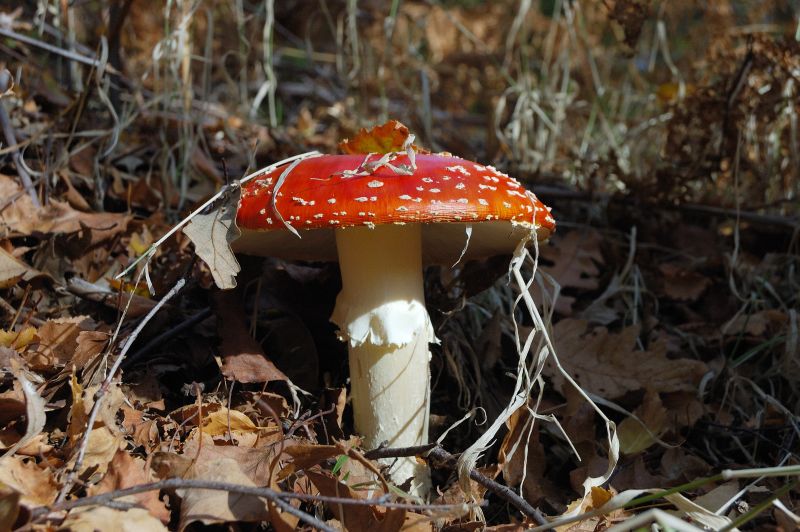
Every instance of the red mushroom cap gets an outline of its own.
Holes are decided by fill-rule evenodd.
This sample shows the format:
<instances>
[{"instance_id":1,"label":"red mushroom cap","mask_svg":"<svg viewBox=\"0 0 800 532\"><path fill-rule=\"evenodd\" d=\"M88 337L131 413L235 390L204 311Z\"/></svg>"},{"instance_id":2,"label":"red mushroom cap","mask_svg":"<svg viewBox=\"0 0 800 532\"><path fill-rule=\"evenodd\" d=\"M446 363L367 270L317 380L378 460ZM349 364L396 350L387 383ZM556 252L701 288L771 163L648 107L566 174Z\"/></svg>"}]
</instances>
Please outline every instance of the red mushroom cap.
<instances>
[{"instance_id":1,"label":"red mushroom cap","mask_svg":"<svg viewBox=\"0 0 800 532\"><path fill-rule=\"evenodd\" d=\"M411 167L408 155L399 153L390 158L389 165L370 166L381 159L381 155L324 155L303 160L290 171L280 185L273 207L273 192L287 166L254 178L243 187L237 222L244 235L233 244L237 250L246 253L312 260L327 260L336 258L332 229L383 224L423 223L423 256L427 262L447 262L457 259L464 247L464 227L473 225L473 234L465 257L470 258L511 252L522 235L535 227L540 241L546 239L556 226L548 208L518 182L493 168L448 155L419 155L415 157L416 169L409 175L396 171L400 167ZM301 239L287 231L288 224L299 232ZM442 246L442 242L454 239L453 244Z\"/></svg>"}]
</instances>

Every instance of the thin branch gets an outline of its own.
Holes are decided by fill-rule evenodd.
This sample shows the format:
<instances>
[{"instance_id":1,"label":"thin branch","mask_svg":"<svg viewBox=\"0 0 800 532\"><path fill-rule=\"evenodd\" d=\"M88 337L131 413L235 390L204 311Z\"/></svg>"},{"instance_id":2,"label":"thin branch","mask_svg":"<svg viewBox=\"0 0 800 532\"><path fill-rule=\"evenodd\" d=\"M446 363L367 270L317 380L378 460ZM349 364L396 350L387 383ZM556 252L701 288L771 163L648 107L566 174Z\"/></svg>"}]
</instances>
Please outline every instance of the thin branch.
<instances>
[{"instance_id":1,"label":"thin branch","mask_svg":"<svg viewBox=\"0 0 800 532\"><path fill-rule=\"evenodd\" d=\"M164 235L157 241L150 246L147 251L136 259L130 264L120 273L114 279L120 279L129 272L139 263L143 260L149 261L156 251L159 246L188 223L198 214L202 212L234 187L238 187L243 185L255 177L266 174L283 165L298 160L322 155L317 151L310 151L284 159L252 173L229 185L225 185L204 203L174 226Z\"/></svg>"},{"instance_id":2,"label":"thin branch","mask_svg":"<svg viewBox=\"0 0 800 532\"><path fill-rule=\"evenodd\" d=\"M141 348L134 352L127 358L123 364L123 368L129 367L142 356L147 354L154 348L165 345L168 341L212 315L211 308L205 308L185 320L176 326L172 327L161 334L153 338Z\"/></svg>"},{"instance_id":3,"label":"thin branch","mask_svg":"<svg viewBox=\"0 0 800 532\"><path fill-rule=\"evenodd\" d=\"M176 295L185 284L185 279L180 279L170 291L159 301L141 321L134 331L128 336L117 358L108 373L105 379L95 395L93 405L87 420L85 432L79 446L75 463L69 472L56 500L57 503L62 502L74 484L83 462L91 433L102 403L114 377L127 353L139 334L147 324L170 299Z\"/></svg>"},{"instance_id":4,"label":"thin branch","mask_svg":"<svg viewBox=\"0 0 800 532\"><path fill-rule=\"evenodd\" d=\"M435 504L425 505L391 502L388 496L369 499L359 499L277 491L266 487L247 486L217 481L194 479L172 478L139 485L94 496L79 498L74 500L57 502L52 505L38 507L31 510L31 516L34 521L56 511L66 511L80 507L101 505L110 506L118 499L146 492L173 489L204 489L222 491L265 498L287 512L297 517L307 524L323 530L332 530L329 526L310 515L290 505L287 501L296 500L340 505L361 506L381 506L387 508L418 511L423 510L454 510L463 511L471 505L465 504Z\"/></svg>"},{"instance_id":5,"label":"thin branch","mask_svg":"<svg viewBox=\"0 0 800 532\"><path fill-rule=\"evenodd\" d=\"M480 484L533 520L538 524L544 526L550 523L540 511L532 506L510 488L487 477L473 468L469 475L471 479ZM457 458L436 444L427 444L417 446L397 448L387 448L383 447L365 452L364 457L371 459L413 456L417 455L433 459L454 470L453 463Z\"/></svg>"},{"instance_id":6,"label":"thin branch","mask_svg":"<svg viewBox=\"0 0 800 532\"><path fill-rule=\"evenodd\" d=\"M46 51L86 65L98 68L102 66L100 61L89 57L84 56L72 51L64 49L16 32L8 28L0 27L0 36L6 37L31 46L37 47ZM109 65L104 66L106 71L112 74L121 74L118 70Z\"/></svg>"},{"instance_id":7,"label":"thin branch","mask_svg":"<svg viewBox=\"0 0 800 532\"><path fill-rule=\"evenodd\" d=\"M260 488L216 481L199 480L178 478L172 478L161 481L139 485L94 496L81 498L70 501L58 501L52 505L35 508L31 511L33 519L40 518L54 511L65 510L86 506L105 505L117 499L150 491L158 491L168 489L203 489L214 490L266 498L284 511L297 517L303 522L320 530L333 532L335 530L323 522L289 504L286 500L294 497L288 497L295 494L284 494L265 487Z\"/></svg>"},{"instance_id":8,"label":"thin branch","mask_svg":"<svg viewBox=\"0 0 800 532\"><path fill-rule=\"evenodd\" d=\"M692 203L685 203L671 204L667 203L653 204L639 202L632 198L601 193L592 193L572 190L561 187L544 185L536 185L535 189L538 195L545 197L572 200L582 202L614 202L632 205L640 205L649 209L656 209L683 212L708 216L714 216L739 217L752 223L781 226L791 229L800 229L800 220L794 217L766 214L750 211L739 211L735 209Z\"/></svg>"},{"instance_id":9,"label":"thin branch","mask_svg":"<svg viewBox=\"0 0 800 532\"><path fill-rule=\"evenodd\" d=\"M31 198L34 207L40 208L41 204L30 176L27 170L17 145L16 135L5 107L0 99L0 123L5 141L8 146L11 150L12 158L25 190L26 190ZM1 98L12 85L12 77L10 73L7 69L3 69L0 73L0 98Z\"/></svg>"},{"instance_id":10,"label":"thin branch","mask_svg":"<svg viewBox=\"0 0 800 532\"><path fill-rule=\"evenodd\" d=\"M439 444L433 443L406 447L389 448L391 447L381 447L365 452L364 457L372 460L386 458L395 458L415 456L421 456L437 447Z\"/></svg>"},{"instance_id":11,"label":"thin branch","mask_svg":"<svg viewBox=\"0 0 800 532\"><path fill-rule=\"evenodd\" d=\"M473 468L469 475L470 479L480 484L499 497L516 508L525 515L533 520L538 524L544 526L550 523L539 510L535 508L510 488L497 482L482 474ZM449 464L456 460L456 457L442 448L438 446L428 452L427 456Z\"/></svg>"}]
</instances>

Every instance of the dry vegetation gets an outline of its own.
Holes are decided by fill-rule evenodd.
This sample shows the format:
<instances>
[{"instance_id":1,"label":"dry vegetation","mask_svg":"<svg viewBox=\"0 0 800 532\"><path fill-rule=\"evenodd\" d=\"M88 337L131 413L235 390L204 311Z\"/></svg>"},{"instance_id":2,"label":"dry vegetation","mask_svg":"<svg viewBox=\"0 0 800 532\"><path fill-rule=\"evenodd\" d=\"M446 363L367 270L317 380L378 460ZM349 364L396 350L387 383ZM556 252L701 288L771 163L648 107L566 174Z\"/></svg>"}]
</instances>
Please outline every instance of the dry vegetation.
<instances>
[{"instance_id":1,"label":"dry vegetation","mask_svg":"<svg viewBox=\"0 0 800 532\"><path fill-rule=\"evenodd\" d=\"M789 1L343 0L141 0L75 1L0 1L0 123L0 529L230 528L389 530L518 530L572 511L585 517L558 530L630 529L656 521L671 528L792 530L798 527L800 413L800 11ZM545 331L513 305L519 291L507 278L508 256L425 272L428 305L442 342L433 351L432 433L436 438L465 416L429 456L437 492L425 504L373 479L381 464L355 438L346 399L347 358L328 320L339 285L336 266L243 258L235 291L220 291L183 232L151 245L227 183L264 166L305 151L336 152L338 141L387 118L401 120L416 133L418 144L496 166L526 182L554 212L559 232L541 249L531 295L542 307ZM470 447L508 406L518 363L514 323L536 339L529 359L529 397L491 440L474 473L457 471L452 457ZM541 349L547 337L582 395ZM610 457L619 460L600 486L584 486L584 479L606 474ZM150 254L120 281L117 277L139 256ZM609 436L604 416L616 423L616 440Z\"/></svg>"}]
</instances>

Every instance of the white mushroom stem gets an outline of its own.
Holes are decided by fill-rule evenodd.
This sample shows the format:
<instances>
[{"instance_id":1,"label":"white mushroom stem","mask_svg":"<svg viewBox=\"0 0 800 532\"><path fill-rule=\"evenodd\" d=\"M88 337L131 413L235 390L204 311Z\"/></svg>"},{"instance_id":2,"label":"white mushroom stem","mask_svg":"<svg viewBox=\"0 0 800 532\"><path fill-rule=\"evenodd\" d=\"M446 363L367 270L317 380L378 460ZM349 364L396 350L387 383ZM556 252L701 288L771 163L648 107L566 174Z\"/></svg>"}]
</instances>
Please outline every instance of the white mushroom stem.
<instances>
[{"instance_id":1,"label":"white mushroom stem","mask_svg":"<svg viewBox=\"0 0 800 532\"><path fill-rule=\"evenodd\" d=\"M403 225L378 225L374 228L360 227L335 230L342 281L342 287L331 320L339 326L341 339L349 343L349 358L352 404L356 431L363 436L365 448L375 448L385 441L391 447L403 447L428 443L428 433L430 373L429 368L430 353L428 344L436 340L431 322L425 307L421 253L421 224ZM400 484L413 477L411 493L424 496L430 487L429 473L425 465L411 457L388 460L393 464L390 474L393 481Z\"/></svg>"}]
</instances>

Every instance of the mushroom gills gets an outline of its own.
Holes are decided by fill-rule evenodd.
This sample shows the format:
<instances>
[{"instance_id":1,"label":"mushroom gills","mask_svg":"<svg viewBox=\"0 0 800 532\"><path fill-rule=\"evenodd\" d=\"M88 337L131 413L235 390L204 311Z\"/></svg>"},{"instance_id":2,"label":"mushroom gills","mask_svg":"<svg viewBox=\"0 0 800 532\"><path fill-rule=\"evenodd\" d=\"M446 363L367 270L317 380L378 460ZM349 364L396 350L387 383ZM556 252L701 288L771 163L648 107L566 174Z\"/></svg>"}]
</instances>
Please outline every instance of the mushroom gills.
<instances>
[{"instance_id":1,"label":"mushroom gills","mask_svg":"<svg viewBox=\"0 0 800 532\"><path fill-rule=\"evenodd\" d=\"M424 301L420 224L401 225L378 225L373 229L362 227L337 229L335 233L342 279L342 287L331 319L339 328L340 339L348 343L352 404L356 431L364 437L364 448L375 448L386 442L389 447L405 447L427 443L430 395L429 343L437 341ZM388 460L392 480L399 484L413 478L411 494L423 494L427 492L430 483L428 469L413 457Z\"/></svg>"}]
</instances>

